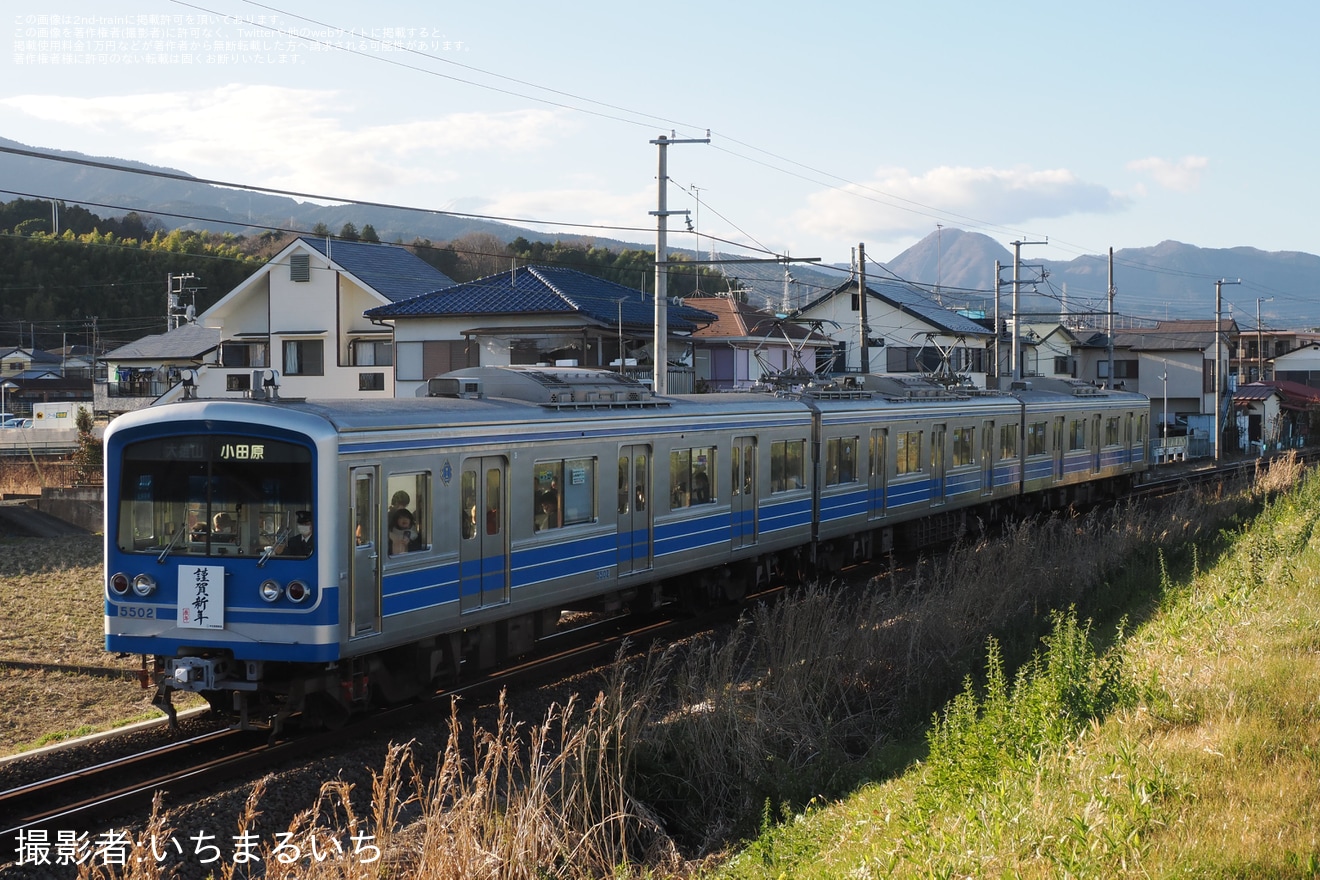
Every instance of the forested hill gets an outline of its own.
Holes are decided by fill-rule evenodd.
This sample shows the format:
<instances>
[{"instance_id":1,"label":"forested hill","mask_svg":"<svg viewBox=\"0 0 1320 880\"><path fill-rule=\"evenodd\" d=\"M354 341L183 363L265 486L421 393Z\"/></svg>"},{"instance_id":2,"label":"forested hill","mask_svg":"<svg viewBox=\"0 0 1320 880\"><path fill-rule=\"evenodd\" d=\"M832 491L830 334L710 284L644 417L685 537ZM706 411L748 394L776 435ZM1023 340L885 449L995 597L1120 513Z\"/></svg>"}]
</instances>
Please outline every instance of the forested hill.
<instances>
[{"instance_id":1,"label":"forested hill","mask_svg":"<svg viewBox=\"0 0 1320 880\"><path fill-rule=\"evenodd\" d=\"M134 214L106 219L78 206L59 205L59 235L51 235L53 217L50 202L22 199L0 204L0 349L20 345L53 350L68 341L91 345L93 332L102 349L165 331L169 276L194 274L197 291L183 302L203 311L243 281L292 241L296 233L276 230L249 236L178 229L167 231L155 218ZM435 243L417 238L408 248L459 282L505 271L513 264L551 264L569 267L639 289L651 289L654 277L654 254L643 250L612 250L581 243L551 243L518 238L509 244L488 233L474 233L452 242ZM670 296L723 293L740 285L709 267L671 267ZM377 240L369 224L361 230L346 222L336 238ZM312 234L329 235L331 231L319 227Z\"/></svg>"}]
</instances>

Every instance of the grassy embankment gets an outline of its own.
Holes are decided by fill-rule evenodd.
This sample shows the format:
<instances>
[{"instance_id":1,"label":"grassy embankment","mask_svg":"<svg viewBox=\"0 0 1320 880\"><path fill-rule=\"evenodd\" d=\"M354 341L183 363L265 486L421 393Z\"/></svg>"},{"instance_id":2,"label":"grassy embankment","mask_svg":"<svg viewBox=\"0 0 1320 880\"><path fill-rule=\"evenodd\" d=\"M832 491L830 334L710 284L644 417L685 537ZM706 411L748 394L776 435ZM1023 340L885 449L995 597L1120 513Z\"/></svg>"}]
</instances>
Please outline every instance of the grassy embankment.
<instances>
[{"instance_id":1,"label":"grassy embankment","mask_svg":"<svg viewBox=\"0 0 1320 880\"><path fill-rule=\"evenodd\" d=\"M1276 499L1250 521L1232 522L1212 542L1192 544L1191 569L1168 564L1177 553L1161 554L1158 591L1148 609L1134 602L1135 621L1101 654L1089 647L1075 621L1063 618L1034 661L1009 677L993 651L978 686L970 685L937 716L926 737L929 751L904 770L837 803L817 804L772 824L720 873L719 877L1175 877L1320 877L1320 530L1320 481L1313 473L1302 490Z\"/></svg>"}]
</instances>

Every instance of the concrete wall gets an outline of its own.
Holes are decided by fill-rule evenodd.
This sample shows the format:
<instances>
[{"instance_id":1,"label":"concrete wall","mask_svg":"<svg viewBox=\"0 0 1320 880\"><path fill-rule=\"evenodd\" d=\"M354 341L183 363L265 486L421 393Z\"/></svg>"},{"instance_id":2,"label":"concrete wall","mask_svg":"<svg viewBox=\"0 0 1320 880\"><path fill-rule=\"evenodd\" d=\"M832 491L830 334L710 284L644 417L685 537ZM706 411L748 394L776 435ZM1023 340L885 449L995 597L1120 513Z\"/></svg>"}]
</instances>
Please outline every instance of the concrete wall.
<instances>
[{"instance_id":1,"label":"concrete wall","mask_svg":"<svg viewBox=\"0 0 1320 880\"><path fill-rule=\"evenodd\" d=\"M44 488L36 509L93 533L104 532L103 488L99 486L66 488Z\"/></svg>"}]
</instances>

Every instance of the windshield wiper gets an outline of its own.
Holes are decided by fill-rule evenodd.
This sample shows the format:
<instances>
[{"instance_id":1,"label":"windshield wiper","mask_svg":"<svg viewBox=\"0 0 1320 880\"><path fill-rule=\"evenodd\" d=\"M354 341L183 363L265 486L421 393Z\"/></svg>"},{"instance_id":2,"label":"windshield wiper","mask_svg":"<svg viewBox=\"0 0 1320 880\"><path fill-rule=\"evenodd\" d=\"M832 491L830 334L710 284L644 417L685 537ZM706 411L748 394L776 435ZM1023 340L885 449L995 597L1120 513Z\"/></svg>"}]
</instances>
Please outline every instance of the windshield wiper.
<instances>
[{"instance_id":1,"label":"windshield wiper","mask_svg":"<svg viewBox=\"0 0 1320 880\"><path fill-rule=\"evenodd\" d=\"M274 536L274 540L270 545L266 546L257 563L257 567L263 567L265 564L274 553L276 548L282 545L287 540L288 534L288 526L282 529Z\"/></svg>"},{"instance_id":2,"label":"windshield wiper","mask_svg":"<svg viewBox=\"0 0 1320 880\"><path fill-rule=\"evenodd\" d=\"M168 544L167 544L158 558L158 564L163 564L166 558L179 540L179 539L187 530L187 523L181 523L179 528L174 534Z\"/></svg>"}]
</instances>

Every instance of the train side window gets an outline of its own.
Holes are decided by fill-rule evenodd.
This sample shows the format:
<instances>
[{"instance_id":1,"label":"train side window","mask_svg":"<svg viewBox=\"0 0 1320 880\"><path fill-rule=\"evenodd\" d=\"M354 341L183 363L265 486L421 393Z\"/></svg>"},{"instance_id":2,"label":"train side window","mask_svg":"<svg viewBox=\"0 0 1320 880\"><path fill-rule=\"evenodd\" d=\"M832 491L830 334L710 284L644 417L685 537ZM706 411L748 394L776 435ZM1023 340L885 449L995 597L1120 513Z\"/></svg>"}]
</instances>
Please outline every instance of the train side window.
<instances>
[{"instance_id":1,"label":"train side window","mask_svg":"<svg viewBox=\"0 0 1320 880\"><path fill-rule=\"evenodd\" d=\"M919 431L911 431L909 432L898 432L896 439L896 450L895 461L897 474L919 473L922 469L921 451L923 432Z\"/></svg>"},{"instance_id":2,"label":"train side window","mask_svg":"<svg viewBox=\"0 0 1320 880\"><path fill-rule=\"evenodd\" d=\"M1069 442L1069 450L1072 451L1086 449L1085 434L1086 422L1082 419L1075 419L1070 421Z\"/></svg>"},{"instance_id":3,"label":"train side window","mask_svg":"<svg viewBox=\"0 0 1320 880\"><path fill-rule=\"evenodd\" d=\"M804 487L805 440L791 440L789 441L772 441L770 454L771 484L772 493L788 491Z\"/></svg>"},{"instance_id":4,"label":"train side window","mask_svg":"<svg viewBox=\"0 0 1320 880\"><path fill-rule=\"evenodd\" d=\"M591 458L536 461L533 468L534 486L534 531L539 531L590 522L596 520L596 460ZM626 475L621 475L621 480L626 479Z\"/></svg>"},{"instance_id":5,"label":"train side window","mask_svg":"<svg viewBox=\"0 0 1320 880\"><path fill-rule=\"evenodd\" d=\"M1018 424L1000 426L999 451L999 459L1004 460L1010 460L1018 457Z\"/></svg>"},{"instance_id":6,"label":"train side window","mask_svg":"<svg viewBox=\"0 0 1320 880\"><path fill-rule=\"evenodd\" d=\"M386 517L387 526L391 531L391 554L421 551L429 548L431 544L432 524L434 517L430 508L431 500L431 475L429 471L390 474L386 481L386 493L389 499L389 505ZM409 520L407 529L395 529L396 517L401 525L404 519ZM406 513L399 514L400 509Z\"/></svg>"},{"instance_id":7,"label":"train side window","mask_svg":"<svg viewBox=\"0 0 1320 880\"><path fill-rule=\"evenodd\" d=\"M696 505L714 503L716 498L712 488L717 478L715 466L716 451L714 447L695 447L672 450L670 456L671 509L680 509Z\"/></svg>"},{"instance_id":8,"label":"train side window","mask_svg":"<svg viewBox=\"0 0 1320 880\"><path fill-rule=\"evenodd\" d=\"M412 553L429 548L432 523L435 518L430 507L430 471L416 471L405 474L391 474L385 481L385 495L389 496L389 512L385 514L385 525L389 530L389 554Z\"/></svg>"},{"instance_id":9,"label":"train side window","mask_svg":"<svg viewBox=\"0 0 1320 880\"><path fill-rule=\"evenodd\" d=\"M952 465L956 467L974 464L975 429L971 427L955 427L953 431L952 446Z\"/></svg>"},{"instance_id":10,"label":"train side window","mask_svg":"<svg viewBox=\"0 0 1320 880\"><path fill-rule=\"evenodd\" d=\"M1120 424L1120 418L1117 416L1107 417L1105 425L1105 437L1104 444L1108 446L1118 445L1121 441Z\"/></svg>"},{"instance_id":11,"label":"train side window","mask_svg":"<svg viewBox=\"0 0 1320 880\"><path fill-rule=\"evenodd\" d=\"M1044 454L1048 452L1046 422L1035 422L1029 424L1027 428L1027 456Z\"/></svg>"},{"instance_id":12,"label":"train side window","mask_svg":"<svg viewBox=\"0 0 1320 880\"><path fill-rule=\"evenodd\" d=\"M843 437L841 438L829 438L826 442L826 485L835 485L855 482L857 478L856 462L859 443L859 437Z\"/></svg>"}]
</instances>

